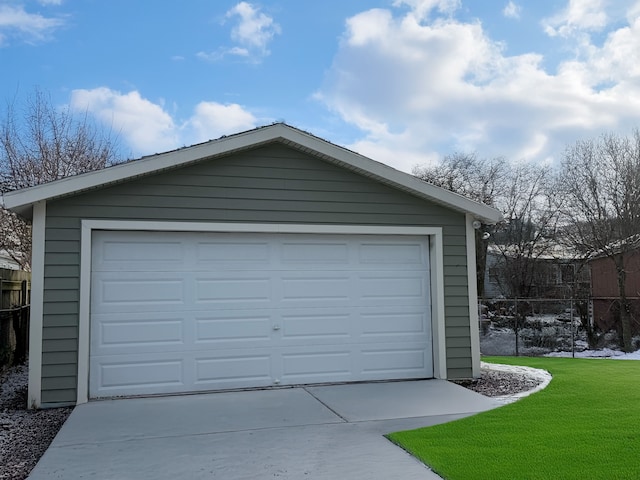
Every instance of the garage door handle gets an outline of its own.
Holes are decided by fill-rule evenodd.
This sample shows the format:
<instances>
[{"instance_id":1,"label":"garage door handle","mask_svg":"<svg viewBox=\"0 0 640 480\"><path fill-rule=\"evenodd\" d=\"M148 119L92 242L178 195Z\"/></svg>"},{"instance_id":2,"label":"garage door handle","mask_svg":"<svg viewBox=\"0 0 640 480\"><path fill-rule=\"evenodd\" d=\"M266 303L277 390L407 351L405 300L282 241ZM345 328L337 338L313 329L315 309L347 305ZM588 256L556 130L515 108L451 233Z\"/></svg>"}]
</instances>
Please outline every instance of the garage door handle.
<instances>
[{"instance_id":1,"label":"garage door handle","mask_svg":"<svg viewBox=\"0 0 640 480\"><path fill-rule=\"evenodd\" d=\"M280 326L278 325L274 325L273 328L273 330L280 330Z\"/></svg>"}]
</instances>

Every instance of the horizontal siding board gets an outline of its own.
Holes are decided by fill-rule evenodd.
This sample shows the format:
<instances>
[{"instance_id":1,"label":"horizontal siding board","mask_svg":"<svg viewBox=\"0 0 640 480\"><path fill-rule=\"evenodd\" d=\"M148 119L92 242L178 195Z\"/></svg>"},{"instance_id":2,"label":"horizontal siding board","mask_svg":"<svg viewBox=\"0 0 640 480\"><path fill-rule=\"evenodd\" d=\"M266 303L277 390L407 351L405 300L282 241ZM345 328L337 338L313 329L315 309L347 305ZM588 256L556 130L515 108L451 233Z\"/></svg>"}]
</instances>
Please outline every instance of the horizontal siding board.
<instances>
[{"instance_id":1,"label":"horizontal siding board","mask_svg":"<svg viewBox=\"0 0 640 480\"><path fill-rule=\"evenodd\" d=\"M471 342L469 337L468 330L466 336L462 337L450 337L448 340L448 348L464 348L468 349L471 348Z\"/></svg>"},{"instance_id":2,"label":"horizontal siding board","mask_svg":"<svg viewBox=\"0 0 640 480\"><path fill-rule=\"evenodd\" d=\"M468 312L465 316L451 315L445 309L445 313L447 320L447 325L454 327L468 327L469 323L469 319ZM468 328L467 330L467 337L468 335Z\"/></svg>"},{"instance_id":3,"label":"horizontal siding board","mask_svg":"<svg viewBox=\"0 0 640 480\"><path fill-rule=\"evenodd\" d=\"M47 328L56 327L77 327L78 323L78 316L74 314L74 315L65 314L57 315L47 314L46 318L46 322Z\"/></svg>"},{"instance_id":4,"label":"horizontal siding board","mask_svg":"<svg viewBox=\"0 0 640 480\"><path fill-rule=\"evenodd\" d=\"M448 368L448 378L452 380L467 379L472 378L473 374L472 373L472 369L469 367L465 368Z\"/></svg>"},{"instance_id":5,"label":"horizontal siding board","mask_svg":"<svg viewBox=\"0 0 640 480\"><path fill-rule=\"evenodd\" d=\"M55 327L49 327L43 328L43 339L46 340L71 339L76 340L78 337L78 331L77 327L73 326L57 326Z\"/></svg>"},{"instance_id":6,"label":"horizontal siding board","mask_svg":"<svg viewBox=\"0 0 640 480\"><path fill-rule=\"evenodd\" d=\"M41 400L45 409L49 404L68 403L72 404L76 402L76 395L75 384L74 388L64 389L51 389L45 390L43 387Z\"/></svg>"},{"instance_id":7,"label":"horizontal siding board","mask_svg":"<svg viewBox=\"0 0 640 480\"><path fill-rule=\"evenodd\" d=\"M469 338L469 325L463 326L451 326L447 324L445 331L447 338Z\"/></svg>"},{"instance_id":8,"label":"horizontal siding board","mask_svg":"<svg viewBox=\"0 0 640 480\"><path fill-rule=\"evenodd\" d=\"M405 226L435 226L443 228L445 289L446 335L449 348L454 357L469 349L468 309L466 259L466 222L464 214L424 200L302 152L282 145L271 145L147 176L47 203L45 267L43 367L61 365L59 370L68 373L76 367L78 314L80 227L82 218L151 221L215 222ZM75 401L75 384L68 388L55 380L53 373L50 382L43 389L43 402ZM471 368L470 352L465 365L463 358L460 367L449 365L453 370ZM72 375L60 375L61 382L69 382Z\"/></svg>"},{"instance_id":9,"label":"horizontal siding board","mask_svg":"<svg viewBox=\"0 0 640 480\"><path fill-rule=\"evenodd\" d=\"M45 268L45 277L49 278L53 278L57 280L61 278L78 278L80 270L79 265L46 265ZM77 286L73 288L77 288Z\"/></svg>"},{"instance_id":10,"label":"horizontal siding board","mask_svg":"<svg viewBox=\"0 0 640 480\"><path fill-rule=\"evenodd\" d=\"M52 253L74 253L79 251L80 245L80 241L58 240L47 240L45 248L47 252Z\"/></svg>"},{"instance_id":11,"label":"horizontal siding board","mask_svg":"<svg viewBox=\"0 0 640 480\"><path fill-rule=\"evenodd\" d=\"M79 302L79 289L67 289L69 290L52 289L54 288L45 290L44 297L44 302Z\"/></svg>"},{"instance_id":12,"label":"horizontal siding board","mask_svg":"<svg viewBox=\"0 0 640 480\"><path fill-rule=\"evenodd\" d=\"M447 356L452 359L455 358L462 358L466 359L471 356L470 347L453 347L450 345L448 345L447 352Z\"/></svg>"},{"instance_id":13,"label":"horizontal siding board","mask_svg":"<svg viewBox=\"0 0 640 480\"><path fill-rule=\"evenodd\" d=\"M42 370L42 374L43 378L68 377L73 377L77 375L77 367L75 363L60 363L58 364L51 364L43 365Z\"/></svg>"},{"instance_id":14,"label":"horizontal siding board","mask_svg":"<svg viewBox=\"0 0 640 480\"><path fill-rule=\"evenodd\" d=\"M79 302L73 302L63 301L59 302L53 301L48 302L44 302L43 307L44 313L45 311L48 316L49 314L58 315L62 314L73 315L73 314L77 315L79 311Z\"/></svg>"},{"instance_id":15,"label":"horizontal siding board","mask_svg":"<svg viewBox=\"0 0 640 480\"><path fill-rule=\"evenodd\" d=\"M74 351L50 352L43 352L43 369L48 365L68 364L77 365L77 353L74 348Z\"/></svg>"},{"instance_id":16,"label":"horizontal siding board","mask_svg":"<svg viewBox=\"0 0 640 480\"><path fill-rule=\"evenodd\" d=\"M45 390L52 388L59 389L71 389L75 388L77 375L71 375L69 376L47 377L42 377L42 389Z\"/></svg>"},{"instance_id":17,"label":"horizontal siding board","mask_svg":"<svg viewBox=\"0 0 640 480\"><path fill-rule=\"evenodd\" d=\"M78 290L80 282L78 273L75 277L63 277L53 276L45 278L45 292L49 290ZM79 271L79 267L72 267L75 269Z\"/></svg>"},{"instance_id":18,"label":"horizontal siding board","mask_svg":"<svg viewBox=\"0 0 640 480\"><path fill-rule=\"evenodd\" d=\"M73 241L80 242L80 231L76 228L47 228L46 235L47 241Z\"/></svg>"},{"instance_id":19,"label":"horizontal siding board","mask_svg":"<svg viewBox=\"0 0 640 480\"><path fill-rule=\"evenodd\" d=\"M445 286L462 286L466 287L468 284L468 276L450 275L445 277Z\"/></svg>"},{"instance_id":20,"label":"horizontal siding board","mask_svg":"<svg viewBox=\"0 0 640 480\"><path fill-rule=\"evenodd\" d=\"M80 256L79 251L76 253L66 253L48 252L45 250L48 253L45 253L45 265L51 266L52 265L66 265L64 266L73 265L79 265Z\"/></svg>"},{"instance_id":21,"label":"horizontal siding board","mask_svg":"<svg viewBox=\"0 0 640 480\"><path fill-rule=\"evenodd\" d=\"M55 339L51 340L43 340L43 352L73 352L77 354L77 339Z\"/></svg>"},{"instance_id":22,"label":"horizontal siding board","mask_svg":"<svg viewBox=\"0 0 640 480\"><path fill-rule=\"evenodd\" d=\"M447 354L447 365L449 369L468 369L470 370L472 366L470 356L465 358L466 357L449 357Z\"/></svg>"},{"instance_id":23,"label":"horizontal siding board","mask_svg":"<svg viewBox=\"0 0 640 480\"><path fill-rule=\"evenodd\" d=\"M444 275L447 276L466 276L467 274L467 269L466 265L446 265L448 266L444 266Z\"/></svg>"}]
</instances>

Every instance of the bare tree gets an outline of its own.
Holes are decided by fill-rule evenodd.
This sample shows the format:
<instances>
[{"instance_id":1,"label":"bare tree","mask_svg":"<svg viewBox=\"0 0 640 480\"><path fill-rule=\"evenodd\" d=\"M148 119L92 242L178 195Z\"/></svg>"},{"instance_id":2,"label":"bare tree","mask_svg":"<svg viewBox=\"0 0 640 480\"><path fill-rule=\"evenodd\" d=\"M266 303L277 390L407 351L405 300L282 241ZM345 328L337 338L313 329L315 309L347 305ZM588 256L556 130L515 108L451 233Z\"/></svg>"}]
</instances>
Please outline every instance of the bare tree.
<instances>
[{"instance_id":1,"label":"bare tree","mask_svg":"<svg viewBox=\"0 0 640 480\"><path fill-rule=\"evenodd\" d=\"M504 158L485 159L479 157L474 153L455 153L445 157L440 164L432 166L415 166L412 174L424 181L457 193L490 206L497 207L500 199L505 193L506 179L509 173L509 166ZM493 231L493 226L484 225L482 229L477 229L475 233L476 247L476 271L478 292L481 297L484 293L484 275L487 259L488 237Z\"/></svg>"},{"instance_id":2,"label":"bare tree","mask_svg":"<svg viewBox=\"0 0 640 480\"><path fill-rule=\"evenodd\" d=\"M548 255L553 246L559 210L553 200L554 193L551 187L553 173L550 167L527 164L511 164L503 158L482 159L473 154L456 154L443 158L440 165L414 168L413 173L421 179L501 210L506 220L495 226L486 225L476 232L477 283L480 296L484 295L484 274L486 267L488 246L492 241L499 256L499 261L494 267L499 273L499 284L507 296L529 296L531 286L535 282L539 258Z\"/></svg>"},{"instance_id":3,"label":"bare tree","mask_svg":"<svg viewBox=\"0 0 640 480\"><path fill-rule=\"evenodd\" d=\"M578 249L586 254L598 254L609 258L615 267L620 303L620 321L622 346L625 351L632 351L632 324L631 307L626 290L627 269L625 259L627 255L638 248L638 235L640 231L640 132L636 129L630 137L608 134L593 140L580 141L567 148L564 155L558 189L562 191L564 200L563 208L571 241Z\"/></svg>"},{"instance_id":4,"label":"bare tree","mask_svg":"<svg viewBox=\"0 0 640 480\"><path fill-rule=\"evenodd\" d=\"M77 116L68 107L61 109L55 107L48 95L37 89L26 101L23 111L18 111L15 99L7 104L5 115L0 124L0 188L2 192L29 187L89 171L100 169L116 161L117 145L110 133L106 134L90 121L87 115ZM0 249L5 250L24 268L29 268L31 255L31 238L29 225L22 219L4 209L0 209Z\"/></svg>"},{"instance_id":5,"label":"bare tree","mask_svg":"<svg viewBox=\"0 0 640 480\"><path fill-rule=\"evenodd\" d=\"M539 278L546 273L542 260L548 261L558 254L556 240L559 212L552 186L554 177L551 167L523 163L510 166L506 179L503 195L497 199L498 208L502 210L505 220L496 227L493 238L496 250L501 254L497 265L500 270L499 279L506 294L515 297L529 297L540 292L532 292L532 286L542 283Z\"/></svg>"}]
</instances>

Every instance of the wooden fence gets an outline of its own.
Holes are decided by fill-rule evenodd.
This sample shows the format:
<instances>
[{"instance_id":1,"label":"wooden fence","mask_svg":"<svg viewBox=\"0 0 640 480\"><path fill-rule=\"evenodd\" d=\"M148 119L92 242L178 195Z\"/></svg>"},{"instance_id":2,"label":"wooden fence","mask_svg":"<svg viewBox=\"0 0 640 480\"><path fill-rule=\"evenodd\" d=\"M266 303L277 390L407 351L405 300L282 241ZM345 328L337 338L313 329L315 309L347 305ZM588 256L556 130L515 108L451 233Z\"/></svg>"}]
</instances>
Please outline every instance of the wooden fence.
<instances>
[{"instance_id":1,"label":"wooden fence","mask_svg":"<svg viewBox=\"0 0 640 480\"><path fill-rule=\"evenodd\" d=\"M30 304L30 272L0 269L0 370L9 365L17 365L25 362L28 352L28 339Z\"/></svg>"}]
</instances>

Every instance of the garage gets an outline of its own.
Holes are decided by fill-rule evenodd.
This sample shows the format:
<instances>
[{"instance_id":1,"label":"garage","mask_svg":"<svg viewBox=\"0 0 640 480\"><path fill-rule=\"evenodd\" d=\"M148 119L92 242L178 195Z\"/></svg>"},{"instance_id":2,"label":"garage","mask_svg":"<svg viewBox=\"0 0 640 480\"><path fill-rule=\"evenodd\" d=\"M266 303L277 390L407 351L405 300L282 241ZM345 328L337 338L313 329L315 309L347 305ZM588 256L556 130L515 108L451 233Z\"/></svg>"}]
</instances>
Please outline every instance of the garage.
<instances>
[{"instance_id":1,"label":"garage","mask_svg":"<svg viewBox=\"0 0 640 480\"><path fill-rule=\"evenodd\" d=\"M480 376L475 247L476 229L501 220L501 212L426 182L286 124L277 123L2 195L6 208L32 221L32 272L28 404L34 408L81 404L93 399L323 383L433 378L462 379Z\"/></svg>"},{"instance_id":2,"label":"garage","mask_svg":"<svg viewBox=\"0 0 640 480\"><path fill-rule=\"evenodd\" d=\"M92 235L91 276L89 398L94 398L316 383L398 379L429 378L434 376L430 299L429 241L427 236L397 235L297 234L94 230Z\"/></svg>"}]
</instances>

